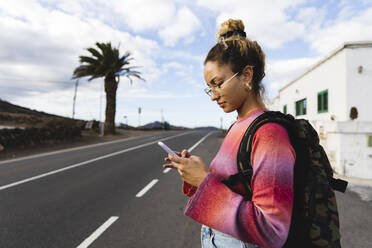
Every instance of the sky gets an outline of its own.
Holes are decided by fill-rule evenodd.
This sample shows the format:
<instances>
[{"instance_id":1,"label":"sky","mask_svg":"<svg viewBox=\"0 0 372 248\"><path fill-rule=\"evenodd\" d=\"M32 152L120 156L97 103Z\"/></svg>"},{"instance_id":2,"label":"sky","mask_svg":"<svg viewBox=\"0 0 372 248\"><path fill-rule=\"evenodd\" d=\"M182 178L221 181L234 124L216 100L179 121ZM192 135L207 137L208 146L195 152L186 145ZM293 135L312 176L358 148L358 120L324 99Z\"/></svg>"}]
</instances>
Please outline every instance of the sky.
<instances>
[{"instance_id":1,"label":"sky","mask_svg":"<svg viewBox=\"0 0 372 248\"><path fill-rule=\"evenodd\" d=\"M186 127L209 126L228 128L237 117L237 112L226 113L202 91L206 86L203 76L203 61L210 48L216 44L216 34L221 23L230 18L243 20L247 36L260 44L266 55L266 76L263 81L266 90L265 103L277 96L279 89L346 42L372 41L372 0L239 0L80 0L14 0L0 2L0 99L29 108L72 118L75 82L72 78L73 70L79 66L79 55L89 55L86 49L95 46L95 42L111 42L123 54L129 50L133 59L130 65L137 66L145 81L134 79L132 84L123 76L120 81L117 96L116 123L125 123L136 126L163 119L173 125ZM79 82L76 95L75 118L87 120L104 120L106 104L102 78L89 81L83 77Z\"/></svg>"}]
</instances>

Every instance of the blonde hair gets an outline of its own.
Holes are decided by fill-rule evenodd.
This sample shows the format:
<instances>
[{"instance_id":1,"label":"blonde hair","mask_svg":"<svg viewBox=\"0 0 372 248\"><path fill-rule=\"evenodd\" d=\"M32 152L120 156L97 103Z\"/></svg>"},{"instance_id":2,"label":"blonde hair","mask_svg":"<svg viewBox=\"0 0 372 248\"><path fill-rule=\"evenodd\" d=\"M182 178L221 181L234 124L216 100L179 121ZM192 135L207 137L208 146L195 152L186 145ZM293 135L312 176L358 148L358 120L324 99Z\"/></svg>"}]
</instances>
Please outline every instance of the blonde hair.
<instances>
[{"instance_id":1,"label":"blonde hair","mask_svg":"<svg viewBox=\"0 0 372 248\"><path fill-rule=\"evenodd\" d=\"M253 92L257 94L264 93L264 88L261 82L265 75L265 54L258 43L246 37L245 28L242 20L229 19L222 23L219 30L216 35L218 43L209 51L204 63L205 64L209 61L216 61L220 64L229 64L234 73L240 72L245 66L249 65L254 66L253 73L252 84Z\"/></svg>"},{"instance_id":2,"label":"blonde hair","mask_svg":"<svg viewBox=\"0 0 372 248\"><path fill-rule=\"evenodd\" d=\"M220 29L217 33L216 35L218 42L218 43L222 43L227 49L228 45L225 41L231 42L235 45L239 46L241 53L245 53L244 52L247 48L247 43L245 40L245 36L242 35L237 32L242 31L244 32L245 28L243 23L241 20L237 20L229 19L221 24ZM235 35L233 34L226 38L225 39L224 35L230 32L233 32L236 31Z\"/></svg>"}]
</instances>

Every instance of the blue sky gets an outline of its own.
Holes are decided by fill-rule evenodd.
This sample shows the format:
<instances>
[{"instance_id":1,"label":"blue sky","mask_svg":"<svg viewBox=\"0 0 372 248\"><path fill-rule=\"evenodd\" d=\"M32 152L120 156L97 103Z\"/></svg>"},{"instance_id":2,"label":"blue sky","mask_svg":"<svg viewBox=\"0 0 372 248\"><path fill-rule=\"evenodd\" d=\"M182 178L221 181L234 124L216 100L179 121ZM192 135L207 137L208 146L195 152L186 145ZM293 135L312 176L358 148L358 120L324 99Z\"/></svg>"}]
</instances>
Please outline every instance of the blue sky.
<instances>
[{"instance_id":1,"label":"blue sky","mask_svg":"<svg viewBox=\"0 0 372 248\"><path fill-rule=\"evenodd\" d=\"M120 45L121 54L129 50L133 57L133 65L139 66L146 82L135 80L132 86L124 76L121 80L117 94L117 106L116 123L123 122L136 126L161 119L162 109L165 120L172 124L190 127L210 125L220 127L222 118L223 127L227 128L236 118L236 113L224 113L203 91L206 85L203 79L203 61L207 52L216 42L215 35L221 22L229 18L238 18L244 21L247 35L262 46L266 54L266 76L263 82L266 89L266 100L272 99L278 94L278 90L318 61L346 42L366 40L372 41L372 0L334 1L306 0L268 0L256 1L198 0L194 1L180 0L87 0L83 1L71 0L14 0L0 2L0 31L2 35L0 42L0 98L26 107L59 115L71 117L75 82L71 78L74 68L79 65L78 56L88 54L84 49L94 46L95 41L104 42L111 41L114 46ZM102 86L104 79L98 79L88 82L82 78L79 83L76 104L75 118L104 120L105 98ZM143 110L139 119L138 113L139 106Z\"/></svg>"}]
</instances>

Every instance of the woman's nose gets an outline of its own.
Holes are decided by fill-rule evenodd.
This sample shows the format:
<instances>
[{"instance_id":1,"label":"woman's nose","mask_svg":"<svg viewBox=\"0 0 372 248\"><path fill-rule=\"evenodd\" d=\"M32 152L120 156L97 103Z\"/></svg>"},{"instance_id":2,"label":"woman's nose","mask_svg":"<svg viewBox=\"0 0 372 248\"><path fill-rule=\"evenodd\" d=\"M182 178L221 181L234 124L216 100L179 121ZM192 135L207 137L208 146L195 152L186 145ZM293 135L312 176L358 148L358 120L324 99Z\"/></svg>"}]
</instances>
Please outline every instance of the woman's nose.
<instances>
[{"instance_id":1,"label":"woman's nose","mask_svg":"<svg viewBox=\"0 0 372 248\"><path fill-rule=\"evenodd\" d=\"M211 100L214 101L218 99L219 97L220 96L212 91L211 94Z\"/></svg>"}]
</instances>

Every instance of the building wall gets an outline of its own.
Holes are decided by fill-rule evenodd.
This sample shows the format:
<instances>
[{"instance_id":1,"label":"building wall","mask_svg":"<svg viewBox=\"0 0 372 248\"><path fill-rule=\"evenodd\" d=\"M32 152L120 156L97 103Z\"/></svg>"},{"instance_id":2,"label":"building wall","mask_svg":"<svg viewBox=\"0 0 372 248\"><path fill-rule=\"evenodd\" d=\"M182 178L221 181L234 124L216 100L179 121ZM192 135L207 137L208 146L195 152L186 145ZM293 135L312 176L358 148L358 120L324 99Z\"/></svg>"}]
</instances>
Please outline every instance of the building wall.
<instances>
[{"instance_id":1,"label":"building wall","mask_svg":"<svg viewBox=\"0 0 372 248\"><path fill-rule=\"evenodd\" d=\"M295 102L305 98L307 99L307 115L298 116L298 118L305 118L311 120L330 120L331 115L335 115L335 120L345 120L346 96L346 65L345 50L343 50L338 53L290 85L280 91L279 104L281 108L277 110L283 111L283 105L287 104L287 112L295 116ZM328 112L318 114L317 107L317 98L318 93L328 88Z\"/></svg>"},{"instance_id":2,"label":"building wall","mask_svg":"<svg viewBox=\"0 0 372 248\"><path fill-rule=\"evenodd\" d=\"M281 89L278 97L274 98L269 108L273 110L283 111L283 105L287 104L287 113L295 115L295 102L305 98L307 99L307 114L295 117L308 119L319 135L320 143L324 148L335 172L346 176L372 179L372 147L368 147L368 136L372 136L372 112L371 108L372 88L372 47L361 47L355 48L351 47L347 47L330 57L297 80L293 83ZM317 99L318 93L328 88L328 112L324 113L318 113L317 108ZM350 120L350 111L351 107L356 107L358 111L358 118L355 120ZM357 71L359 66L363 67L362 72Z\"/></svg>"},{"instance_id":3,"label":"building wall","mask_svg":"<svg viewBox=\"0 0 372 248\"><path fill-rule=\"evenodd\" d=\"M372 178L372 147L368 147L368 136L372 134L372 122L361 122L348 120L344 122L331 122L323 123L325 136L321 139L321 133L319 132L321 143L325 150L332 166L336 173L352 177L367 178Z\"/></svg>"},{"instance_id":4,"label":"building wall","mask_svg":"<svg viewBox=\"0 0 372 248\"><path fill-rule=\"evenodd\" d=\"M372 47L365 47L363 48L350 48L346 49L346 64L347 70L346 74L347 82L347 89L346 87L347 96L346 107L343 119L349 119L349 115L351 107L356 107L358 111L358 121L372 121L372 108L371 110L372 102L371 96L372 94ZM361 73L358 72L358 66L362 66L363 68Z\"/></svg>"}]
</instances>

